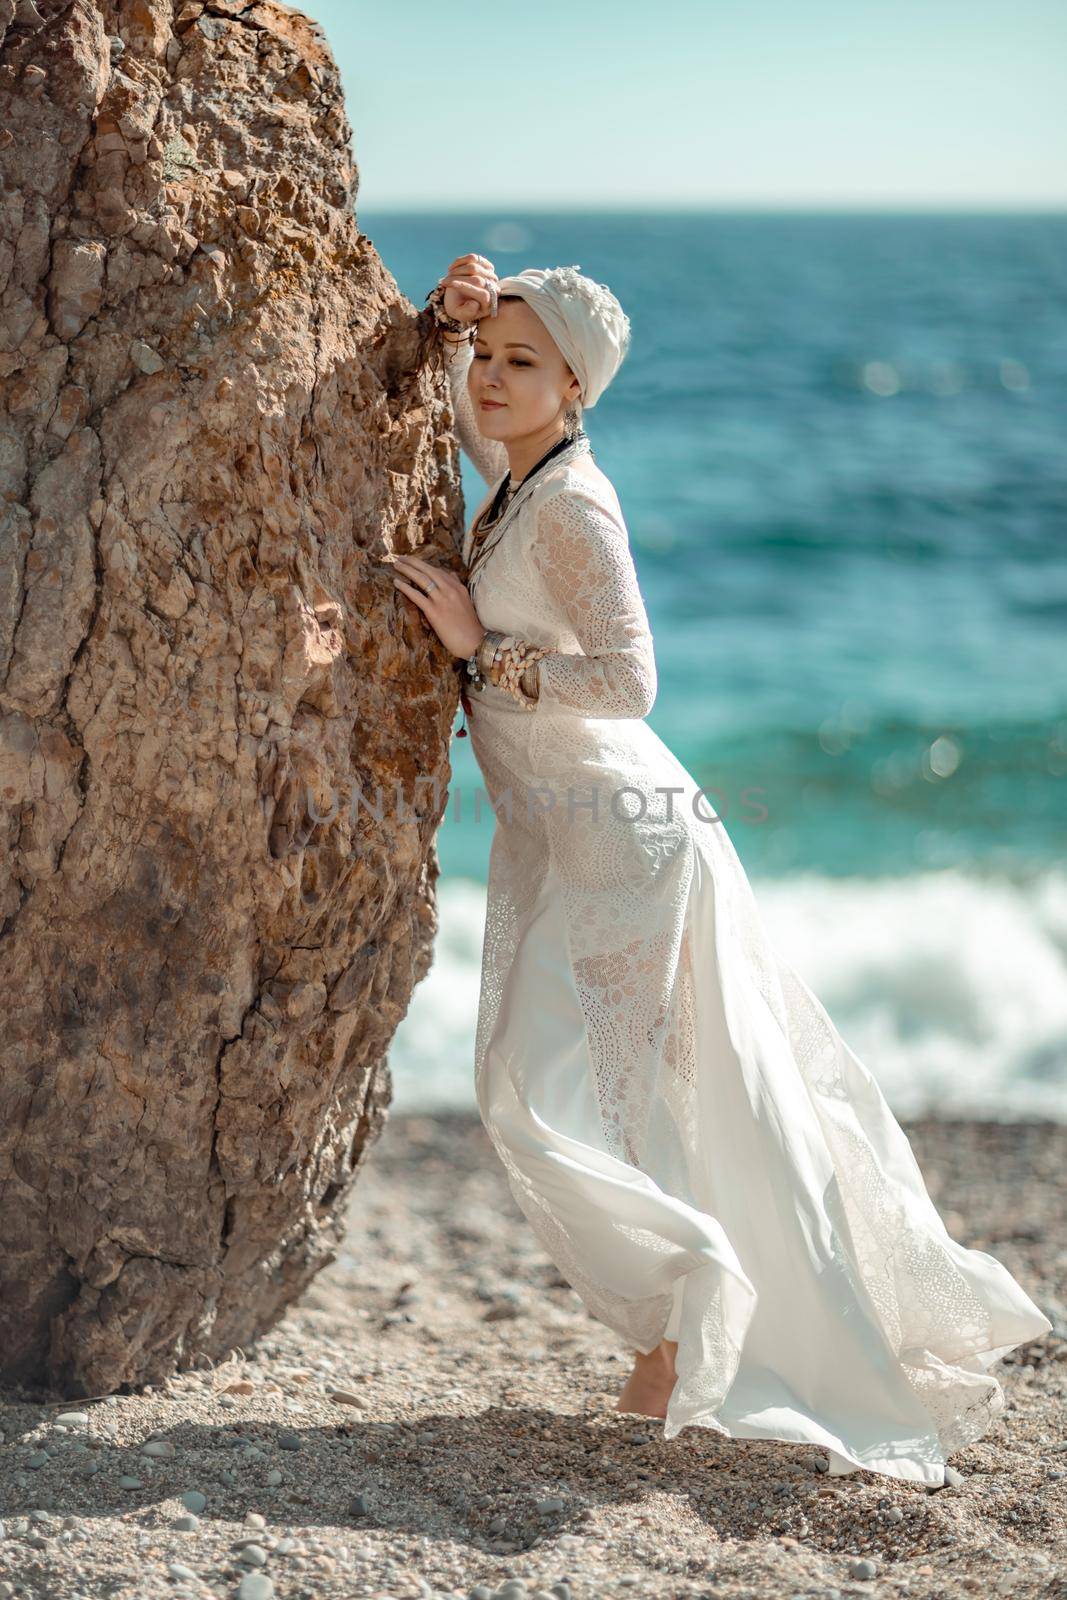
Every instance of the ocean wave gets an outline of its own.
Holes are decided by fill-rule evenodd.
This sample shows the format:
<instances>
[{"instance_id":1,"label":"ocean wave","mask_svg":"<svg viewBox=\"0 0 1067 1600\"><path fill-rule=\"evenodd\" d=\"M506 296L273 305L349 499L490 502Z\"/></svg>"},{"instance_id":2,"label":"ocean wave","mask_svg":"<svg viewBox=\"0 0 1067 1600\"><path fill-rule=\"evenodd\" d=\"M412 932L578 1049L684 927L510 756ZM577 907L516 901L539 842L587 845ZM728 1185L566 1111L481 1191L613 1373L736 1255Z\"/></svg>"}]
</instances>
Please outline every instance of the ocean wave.
<instances>
[{"instance_id":1,"label":"ocean wave","mask_svg":"<svg viewBox=\"0 0 1067 1600\"><path fill-rule=\"evenodd\" d=\"M810 984L853 1049L871 1070L898 1116L947 1115L1009 1120L1038 1116L1067 1121L1067 872L1052 870L1019 878L951 869L886 879L834 879L815 874L752 881L765 925L776 949ZM485 888L469 879L439 880L439 931L433 965L417 991L390 1050L395 1107L407 1111L474 1106L472 1068L485 908Z\"/></svg>"}]
</instances>

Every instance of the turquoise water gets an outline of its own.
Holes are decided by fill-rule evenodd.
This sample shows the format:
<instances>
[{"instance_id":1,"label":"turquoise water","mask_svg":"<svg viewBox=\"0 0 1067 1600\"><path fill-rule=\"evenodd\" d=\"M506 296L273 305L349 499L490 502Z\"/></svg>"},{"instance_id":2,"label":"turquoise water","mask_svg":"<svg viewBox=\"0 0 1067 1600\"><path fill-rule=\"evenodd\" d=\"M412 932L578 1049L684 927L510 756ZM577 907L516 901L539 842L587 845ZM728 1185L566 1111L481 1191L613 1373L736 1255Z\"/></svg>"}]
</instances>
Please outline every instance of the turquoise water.
<instances>
[{"instance_id":1,"label":"turquoise water","mask_svg":"<svg viewBox=\"0 0 1067 1600\"><path fill-rule=\"evenodd\" d=\"M660 692L648 721L708 790L752 879L771 929L902 1108L1062 1109L1067 1055L1067 454L1067 216L741 215L381 216L358 217L399 286L418 307L455 255L477 249L503 273L571 261L615 290L632 320L633 346L614 383L585 421L595 456L619 492L656 642ZM414 1101L468 1099L470 1029L492 815L471 817L480 777L466 740L452 741L455 797L438 835L442 928L437 959L393 1047L398 1083ZM425 1028L436 979L449 984L449 1051L427 1041ZM468 506L481 496L481 480L465 461Z\"/></svg>"}]
</instances>

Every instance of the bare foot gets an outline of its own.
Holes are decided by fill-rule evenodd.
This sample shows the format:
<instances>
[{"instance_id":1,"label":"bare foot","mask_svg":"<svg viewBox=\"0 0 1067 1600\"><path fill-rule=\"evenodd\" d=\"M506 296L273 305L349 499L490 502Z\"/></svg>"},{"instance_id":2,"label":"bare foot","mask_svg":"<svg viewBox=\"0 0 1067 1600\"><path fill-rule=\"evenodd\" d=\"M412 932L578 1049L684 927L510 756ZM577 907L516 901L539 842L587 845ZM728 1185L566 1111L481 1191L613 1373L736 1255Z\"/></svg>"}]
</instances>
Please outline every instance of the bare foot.
<instances>
[{"instance_id":1,"label":"bare foot","mask_svg":"<svg viewBox=\"0 0 1067 1600\"><path fill-rule=\"evenodd\" d=\"M661 1418L666 1416L668 1403L676 1380L675 1363L676 1342L664 1339L657 1350L648 1355L635 1351L635 1365L616 1401L615 1410Z\"/></svg>"}]
</instances>

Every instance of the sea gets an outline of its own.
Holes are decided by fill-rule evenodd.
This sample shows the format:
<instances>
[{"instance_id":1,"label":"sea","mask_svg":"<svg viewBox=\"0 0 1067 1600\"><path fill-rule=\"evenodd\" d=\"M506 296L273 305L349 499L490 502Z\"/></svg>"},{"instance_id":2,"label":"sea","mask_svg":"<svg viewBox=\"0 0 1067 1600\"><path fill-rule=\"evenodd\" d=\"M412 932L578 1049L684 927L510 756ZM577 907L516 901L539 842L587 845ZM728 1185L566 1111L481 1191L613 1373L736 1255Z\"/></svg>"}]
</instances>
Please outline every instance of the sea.
<instances>
[{"instance_id":1,"label":"sea","mask_svg":"<svg viewBox=\"0 0 1067 1600\"><path fill-rule=\"evenodd\" d=\"M1067 1120L1067 214L616 212L362 214L356 217L401 291L417 309L457 255L477 250L503 275L531 266L573 265L616 292L631 321L632 347L610 388L584 419L595 457L619 494L655 640L659 693L648 721L705 788L747 871L772 942L808 981L897 1114ZM474 1039L489 848L495 823L468 740L452 739L453 790L437 837L439 930L431 963L390 1048L395 1110L474 1107ZM463 482L470 514L485 486L464 457Z\"/></svg>"}]
</instances>

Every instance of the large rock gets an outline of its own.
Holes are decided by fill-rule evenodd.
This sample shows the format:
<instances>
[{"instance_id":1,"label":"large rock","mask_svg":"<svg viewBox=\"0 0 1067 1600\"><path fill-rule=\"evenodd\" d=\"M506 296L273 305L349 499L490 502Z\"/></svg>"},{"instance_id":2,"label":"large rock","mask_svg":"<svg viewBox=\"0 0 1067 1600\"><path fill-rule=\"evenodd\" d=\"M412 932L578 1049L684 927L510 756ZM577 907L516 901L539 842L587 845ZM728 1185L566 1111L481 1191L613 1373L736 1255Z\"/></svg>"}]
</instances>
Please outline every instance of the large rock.
<instances>
[{"instance_id":1,"label":"large rock","mask_svg":"<svg viewBox=\"0 0 1067 1600\"><path fill-rule=\"evenodd\" d=\"M458 472L443 386L412 365L417 318L355 222L356 174L337 72L320 29L301 13L267 2L0 0L0 999L0 1378L77 1395L107 1393L246 1344L274 1321L334 1252L355 1172L380 1128L391 1095L384 1052L430 959L436 923L434 837L446 798L457 685L450 657L378 560L387 549L413 549L457 567Z\"/></svg>"}]
</instances>

